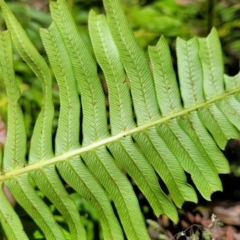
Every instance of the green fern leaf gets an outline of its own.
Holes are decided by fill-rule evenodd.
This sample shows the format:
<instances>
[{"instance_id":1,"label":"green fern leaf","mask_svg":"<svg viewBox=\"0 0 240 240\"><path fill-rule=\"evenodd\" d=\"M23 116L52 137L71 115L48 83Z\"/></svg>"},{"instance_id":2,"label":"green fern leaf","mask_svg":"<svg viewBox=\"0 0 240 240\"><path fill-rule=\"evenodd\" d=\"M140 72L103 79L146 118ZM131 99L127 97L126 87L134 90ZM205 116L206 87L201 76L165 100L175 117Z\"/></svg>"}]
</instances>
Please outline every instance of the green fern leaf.
<instances>
[{"instance_id":1,"label":"green fern leaf","mask_svg":"<svg viewBox=\"0 0 240 240\"><path fill-rule=\"evenodd\" d=\"M8 131L5 149L0 155L2 162L1 185L7 185L17 201L40 227L47 239L66 239L45 203L37 195L28 178L30 173L39 188L66 219L72 239L86 239L86 234L75 206L66 191L56 171L55 166L63 179L91 204L99 216L105 239L123 239L123 234L110 202L114 203L121 223L128 239L149 239L137 199L127 178L125 172L131 177L150 203L156 215L166 214L174 221L179 220L173 201L180 208L185 200L197 202L196 193L186 179L185 172L189 173L202 196L209 200L213 191L223 190L218 174L229 172L229 166L220 149L223 149L228 139L237 137L240 126L240 74L233 77L224 75L220 43L214 28L207 38L194 38L187 41L178 38L176 44L178 63L179 85L172 66L169 46L162 36L156 46L149 47L150 65L143 51L138 44L128 24L119 0L104 0L107 17L90 12L89 19L89 30L94 52L94 57L84 42L70 13L64 0L49 3L53 21L49 29L40 29L40 34L59 87L60 97L60 109L54 154L52 147L52 123L54 111L52 97L52 80L48 66L39 54L3 0L0 1L8 31L0 33L0 63L8 97ZM22 112L18 104L21 94L14 77L12 53L12 41L21 56L31 68L41 82L43 93L42 108L36 121L27 162L25 158L26 152L26 135ZM2 191L0 195L0 220L6 235L10 239L27 239L20 221ZM108 101L110 108L110 125L107 125L106 100L97 70L97 62L102 68L108 89ZM159 185L158 177L162 178L168 189L173 202L168 198ZM80 129L84 135L80 146ZM80 116L84 120L80 126Z\"/></svg>"},{"instance_id":2,"label":"green fern leaf","mask_svg":"<svg viewBox=\"0 0 240 240\"><path fill-rule=\"evenodd\" d=\"M200 47L199 52L201 60L203 71L203 77L205 81L203 83L203 89L206 100L207 100L217 95L220 95L224 93L223 77L223 63L221 53L220 43L215 29L214 28L206 39L199 39ZM221 149L224 149L227 139L234 138L237 134L237 129L231 124L227 118L221 111L219 107L215 104L211 104L208 108L204 109L204 114L205 116L201 118L205 125L213 136ZM207 121L211 119L214 120L215 124L209 124ZM221 100L217 105L221 104ZM232 115L230 119L234 119ZM221 122L217 120L221 118ZM212 54L214 50L214 55Z\"/></svg>"},{"instance_id":3,"label":"green fern leaf","mask_svg":"<svg viewBox=\"0 0 240 240\"><path fill-rule=\"evenodd\" d=\"M138 125L142 125L142 124L160 117L152 78L148 64L144 54L142 50L136 41L124 15L123 10L120 5L120 1L116 0L112 1L105 1L105 6L109 22L110 29L119 51L120 57L129 78L136 116ZM165 143L164 139L160 135L157 129L153 128L147 130L145 135L142 133L134 136L134 138L137 142L147 158L161 177L167 186L173 199L179 208L185 200L189 200L195 202L197 201L195 191L186 182L186 178L183 170L181 167L179 162ZM149 149L153 149L150 153ZM170 157L171 161L168 160Z\"/></svg>"},{"instance_id":4,"label":"green fern leaf","mask_svg":"<svg viewBox=\"0 0 240 240\"><path fill-rule=\"evenodd\" d=\"M82 74L81 78L77 78L83 109L83 145L86 145L85 139L89 139L86 141L92 142L109 136L107 125L107 121L105 106L105 101L103 92L100 81L97 74L96 65L89 52L85 50L86 53L72 50L73 49L80 45L78 49L83 49L83 43L77 34L75 24L70 21L66 21L66 17L70 16L66 7L56 13L56 7L52 4L53 19L55 20L63 37L66 48L71 47L69 51L70 60L73 64L73 69L76 69L76 62L79 69L82 68ZM88 167L108 192L112 198L116 206L125 231L130 239L137 239L141 237L149 238L145 230L136 197L133 192L132 188L126 178L116 166L111 156L104 147L96 149L96 152L83 154L82 157ZM70 101L73 96L73 88L69 93L68 101ZM57 6L61 9L61 7L65 2L60 0ZM74 113L78 112L73 107L73 103L71 103L71 108ZM69 29L73 29L71 32L74 37L69 36ZM86 77L91 70L92 77ZM75 120L79 122L79 117L74 116ZM70 25L64 25L65 21ZM60 39L60 34L59 36L54 39ZM88 125L94 123L93 127ZM74 127L74 133L76 133L76 128ZM77 109L77 105L74 102L74 105ZM60 120L61 118L61 109L60 111ZM70 88L69 83L67 88ZM91 128L91 133L88 132ZM128 192L128 197L125 193ZM71 82L75 83L73 79ZM71 126L75 126L73 123ZM88 62L90 66L88 67Z\"/></svg>"},{"instance_id":5,"label":"green fern leaf","mask_svg":"<svg viewBox=\"0 0 240 240\"><path fill-rule=\"evenodd\" d=\"M0 199L1 203L0 207L0 211L1 225L6 234L9 238L14 240L17 239L24 239L22 240L28 239L23 229L22 223L21 222L19 218L13 209L11 205L2 190L0 192ZM1 188L3 187L2 185Z\"/></svg>"},{"instance_id":6,"label":"green fern leaf","mask_svg":"<svg viewBox=\"0 0 240 240\"><path fill-rule=\"evenodd\" d=\"M203 74L202 69L201 60L199 56L199 44L197 39L195 38L188 41L185 41L179 38L177 40L177 49L179 72L179 76L181 84L181 95L183 99L185 108L187 108L197 104L201 104L205 101L204 97L203 84ZM225 173L229 172L228 164L223 155L217 148L215 143L206 131L202 125L199 132L199 133L192 136L192 141L194 141L197 147L205 157L203 157L209 161L212 160L218 173ZM200 119L205 110L201 108L198 112ZM199 137L197 136L202 133L204 133L205 137ZM222 136L218 135L218 142L221 137ZM199 141L195 141L195 138L199 139Z\"/></svg>"},{"instance_id":7,"label":"green fern leaf","mask_svg":"<svg viewBox=\"0 0 240 240\"><path fill-rule=\"evenodd\" d=\"M124 14L124 12L119 0L107 0L103 1L107 15L110 28L113 38L116 43L120 56L122 62L126 71L130 82L132 95L133 95L134 108L136 113L137 121L138 125L142 125L150 120L159 119L159 110L157 106L156 97L152 77L148 63L143 51L138 44L128 23Z\"/></svg>"},{"instance_id":8,"label":"green fern leaf","mask_svg":"<svg viewBox=\"0 0 240 240\"><path fill-rule=\"evenodd\" d=\"M13 67L12 45L9 32L3 32L1 35L0 51L2 56L0 60L1 67L8 97L8 119L7 138L4 150L3 171L4 172L24 167L25 163L26 139L26 135L22 112L18 103L18 100L20 96L20 91L18 87L14 76ZM53 217L46 205L43 203L29 183L27 174L23 174L23 175L15 177L4 182L5 183L15 198L36 222L41 228L48 238L64 239L63 235L53 218ZM21 233L22 229L20 228L16 231L25 238L25 236ZM18 238L18 233L13 237ZM7 209L10 209L7 204Z\"/></svg>"},{"instance_id":9,"label":"green fern leaf","mask_svg":"<svg viewBox=\"0 0 240 240\"><path fill-rule=\"evenodd\" d=\"M36 50L15 18L8 9L9 8L5 5L4 10L5 16L8 20L7 23L10 30L13 41L17 49L22 57L31 68L42 83L43 91L43 106L36 123L31 142L31 146L29 156L29 162L30 164L40 159L45 160L53 157L52 146L52 132L51 134L53 115L54 112L52 99L51 78L50 72L45 62ZM63 215L69 223L70 230L73 238L79 238L81 235L82 239L86 238L84 229L80 222L79 214L77 214L77 210L73 203L68 196L57 175L53 166L49 166L45 171L38 171L33 173L32 175L36 183L45 195L50 199Z\"/></svg>"},{"instance_id":10,"label":"green fern leaf","mask_svg":"<svg viewBox=\"0 0 240 240\"><path fill-rule=\"evenodd\" d=\"M224 82L226 87L226 91L228 92L240 87L240 71L238 74L232 77L225 75L224 76ZM235 97L239 103L240 100L240 94L236 92Z\"/></svg>"},{"instance_id":11,"label":"green fern leaf","mask_svg":"<svg viewBox=\"0 0 240 240\"><path fill-rule=\"evenodd\" d=\"M77 87L70 59L65 64L65 62L69 57L60 34L55 24L53 23L48 30L41 30L41 36L59 85L61 106L56 141L56 154L60 154L65 151L78 148L79 144L78 142L79 138L79 127L80 103L78 98ZM122 234L117 224L108 200L105 194L96 181L84 166L78 156L73 158L69 158L66 162L60 163L57 166L60 172L67 182L86 199L89 200L96 209L100 216L102 216L101 221L106 239L122 239Z\"/></svg>"},{"instance_id":12,"label":"green fern leaf","mask_svg":"<svg viewBox=\"0 0 240 240\"><path fill-rule=\"evenodd\" d=\"M123 67L119 59L119 54L111 35L106 18L102 15L97 16L94 12L90 12L89 21L89 29L94 51L98 61L104 72L108 87L108 92L110 107L111 130L113 135L117 134L120 131L125 131L134 127L135 125L132 114L131 101ZM107 145L118 162L129 174L134 180L149 201L154 210L156 215L159 215L165 213L171 217L175 221L177 220L177 216L172 204L159 187L156 176L151 166L144 156L136 147L133 143L130 137L125 137L120 143Z\"/></svg>"},{"instance_id":13,"label":"green fern leaf","mask_svg":"<svg viewBox=\"0 0 240 240\"><path fill-rule=\"evenodd\" d=\"M217 172L209 157L203 158L198 146L195 145L181 127L177 120L172 120L165 126L160 126L159 131L163 136L167 136L165 139L175 156L180 160L181 165L186 172L190 173L192 178L198 189L204 197L209 199L212 192L216 191L221 189L221 184L218 177ZM161 111L165 116L182 110L181 102L176 79L174 71L172 66L170 52L166 41L162 36L155 48L151 47L149 50L153 71L155 84L157 91L157 97ZM182 86L183 91L186 91L187 86ZM197 47L195 45L192 51L196 51ZM189 48L187 53L193 54ZM181 64L186 64L182 58ZM188 64L192 64L192 62L187 61ZM185 80L184 84L187 85L187 81ZM197 69L193 67L187 69ZM180 60L182 56L178 56ZM182 73L186 75L186 71ZM186 101L188 105L190 101ZM197 104L196 100L193 104ZM196 40L194 38L192 42ZM184 65L183 67L180 69L184 69Z\"/></svg>"},{"instance_id":14,"label":"green fern leaf","mask_svg":"<svg viewBox=\"0 0 240 240\"><path fill-rule=\"evenodd\" d=\"M1 201L0 208L0 219L1 225L4 231L9 238L14 240L18 238L15 236L19 236L22 240L28 239L24 231L23 232L23 227L21 222L19 218L13 209L12 206L6 196L4 190L3 192L4 186L2 182L1 184L0 197L0 203ZM0 154L1 170L1 174L5 174L2 171L2 163L3 159L2 147L0 147ZM3 36L7 33L0 33L0 42L2 46L4 46L2 40ZM2 58L1 50L0 52L0 58Z\"/></svg>"}]
</instances>

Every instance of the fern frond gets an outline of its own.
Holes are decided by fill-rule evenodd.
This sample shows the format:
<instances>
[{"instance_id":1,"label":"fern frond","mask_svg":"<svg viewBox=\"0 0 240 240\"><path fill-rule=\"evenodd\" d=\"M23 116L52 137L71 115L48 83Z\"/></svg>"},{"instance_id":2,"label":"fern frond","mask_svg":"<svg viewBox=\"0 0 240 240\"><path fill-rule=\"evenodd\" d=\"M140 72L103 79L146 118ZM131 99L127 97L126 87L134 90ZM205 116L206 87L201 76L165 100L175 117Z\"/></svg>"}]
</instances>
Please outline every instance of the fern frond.
<instances>
[{"instance_id":1,"label":"fern frond","mask_svg":"<svg viewBox=\"0 0 240 240\"><path fill-rule=\"evenodd\" d=\"M173 202L179 207L186 201L197 202L197 196L192 186L187 183L185 172L190 174L194 183L204 198L210 200L211 192L223 190L218 174L229 172L229 166L220 149L224 148L228 139L237 137L240 126L240 73L234 77L224 75L220 43L214 28L207 38L194 38L187 41L178 38L176 46L177 52L179 83L177 82L167 41L162 36L156 46L149 47L150 65L143 51L138 44L126 19L119 0L104 0L107 16L99 15L91 11L89 15L89 30L94 56L84 42L70 13L64 0L49 3L53 21L49 28L40 30L40 34L59 87L60 97L60 110L54 152L52 148L52 125L54 110L52 98L52 80L48 66L39 54L3 0L0 1L8 31L0 33L0 63L8 97L8 133L2 161L1 185L6 184L18 202L40 227L47 239L65 239L64 234L56 223L48 207L37 195L28 178L30 173L39 188L66 219L72 239L86 239L86 234L76 207L67 193L56 171L55 166L61 177L83 197L96 211L99 216L105 239L123 239L123 233L111 205L111 200L116 208L120 221L128 239L149 239L137 199L124 171L131 177L149 202L156 215L167 214L174 222L178 220L177 212ZM36 121L27 162L25 158L26 152L26 135L22 112L18 103L21 94L14 77L12 53L12 43L42 83L43 97L41 110ZM0 220L6 235L11 239L27 239L20 221L4 195L1 191ZM97 70L97 64L102 68L108 89L108 101L110 109L109 127L106 111L106 100L101 82ZM173 201L169 199L158 183L158 177L162 178L167 187ZM83 136L80 144L80 130ZM79 124L82 116L83 122Z\"/></svg>"},{"instance_id":2,"label":"fern frond","mask_svg":"<svg viewBox=\"0 0 240 240\"><path fill-rule=\"evenodd\" d=\"M24 231L23 232L23 227L21 222L20 220L6 196L4 190L4 183L1 183L0 196L0 220L2 228L5 232L8 237L14 240L18 238L16 236L24 240L28 239ZM2 165L3 159L2 147L0 147L0 159L1 165L0 174L4 174L2 171ZM0 42L3 47L2 42L3 33L0 33ZM0 58L4 57L3 56L1 50L0 52Z\"/></svg>"},{"instance_id":3,"label":"fern frond","mask_svg":"<svg viewBox=\"0 0 240 240\"><path fill-rule=\"evenodd\" d=\"M79 45L79 50L74 52L74 46L76 49L76 44L83 45L83 43L79 37L75 27L70 25L76 25L70 20L63 18L69 16L66 6L62 10L57 13L54 10L53 18L56 22L65 44L65 49L69 51L70 60L75 70L77 63L78 69L82 67L82 74L81 78L77 78L79 90L80 91L83 111L83 145L86 144L85 139L91 142L108 137L107 121L104 95L99 78L98 78L96 65L92 57L86 49L85 52L78 52L84 47ZM138 239L140 236L148 239L148 236L145 230L142 218L135 194L133 192L132 187L126 178L114 163L113 159L104 146L91 153L83 154L82 157L88 167L111 196L115 204L124 228L129 238ZM73 89L68 90L69 97L67 101L70 101L73 96ZM76 114L76 109L73 108L73 103L70 103L71 110ZM64 1L59 1L58 6L61 10L61 7L64 3ZM68 33L69 29L73 29L72 34L76 34L72 37ZM70 87L70 83L66 84L65 90ZM79 121L79 117L74 117L75 121ZM70 126L74 126L76 125L70 122ZM74 133L78 132L75 127L74 128ZM92 77L88 77L90 72L91 72ZM67 128L62 128L65 133ZM60 108L60 120L62 111ZM59 36L54 39L60 39L60 34ZM73 79L71 83L76 84ZM94 123L93 127L88 125ZM66 99L63 99L64 103L66 103ZM125 192L128 192L128 196L126 196ZM60 95L61 93L61 84L60 87ZM60 125L58 129L62 129ZM89 134L89 129L92 132ZM70 112L68 108L68 114ZM76 97L78 97L76 92Z\"/></svg>"},{"instance_id":4,"label":"fern frond","mask_svg":"<svg viewBox=\"0 0 240 240\"><path fill-rule=\"evenodd\" d=\"M67 65L65 62L69 57L61 36L55 24L53 22L48 30L41 30L41 36L59 85L60 93L60 101L61 105L56 142L56 153L61 154L62 152L77 148L79 145L79 126L80 104L78 96L75 78L73 74L70 58ZM96 181L88 171L78 156L73 158L69 158L66 162L57 164L57 166L61 174L67 182L87 200L93 205L101 217L101 221L103 228L105 237L108 239L122 239L121 231L116 223L116 220L106 195Z\"/></svg>"},{"instance_id":5,"label":"fern frond","mask_svg":"<svg viewBox=\"0 0 240 240\"><path fill-rule=\"evenodd\" d=\"M146 59L143 51L138 44L132 33L124 15L123 10L120 5L120 1L116 0L112 1L104 1L110 28L110 29L119 52L120 58L123 64L129 78L136 116L138 125L142 124L160 117L159 109L157 105L156 94L154 88L152 76ZM180 166L179 162L166 145L164 141L159 134L156 128L152 128L147 130L145 134L141 133L133 136L145 155L167 186L173 199L179 208L185 200L197 201L195 192L186 182L186 178L183 170ZM152 148L152 152L148 150Z\"/></svg>"},{"instance_id":6,"label":"fern frond","mask_svg":"<svg viewBox=\"0 0 240 240\"><path fill-rule=\"evenodd\" d=\"M149 66L147 60L143 51L137 42L130 27L124 14L124 12L119 0L107 0L103 1L107 15L108 20L110 28L113 38L116 43L119 52L120 58L123 64L129 78L136 116L138 125L142 125L142 124L155 119L159 118L159 110L156 103L156 96L152 77Z\"/></svg>"},{"instance_id":7,"label":"fern frond","mask_svg":"<svg viewBox=\"0 0 240 240\"><path fill-rule=\"evenodd\" d=\"M1 38L0 51L2 56L0 60L0 63L8 97L8 119L7 138L4 150L3 171L4 172L24 167L25 163L26 141L26 135L22 112L18 103L18 100L20 96L20 91L16 82L13 70L13 66L12 45L9 32L7 31L1 33ZM37 195L28 180L28 174L23 174L5 182L5 183L16 199L41 228L48 238L64 239L63 235L56 223L49 209ZM2 205L8 209L9 209L9 205ZM17 231L18 232L22 231L21 227ZM20 234L25 238L26 238L22 233ZM13 237L17 238L17 234ZM19 224L17 224L18 228Z\"/></svg>"},{"instance_id":8,"label":"fern frond","mask_svg":"<svg viewBox=\"0 0 240 240\"><path fill-rule=\"evenodd\" d=\"M51 133L53 116L54 112L52 98L52 82L50 72L44 60L36 50L19 24L6 5L5 6L4 11L6 19L8 19L7 24L10 30L14 44L22 57L31 68L42 83L43 93L43 100L42 109L37 119L33 134L31 141L31 146L29 156L29 165L40 159L45 160L53 157L52 146L52 131ZM82 239L86 239L84 227L81 224L79 214L77 214L77 209L67 194L60 180L57 175L53 166L50 166L42 171L34 172L32 175L37 185L48 198L50 199L63 215L69 224L70 231L73 239L82 237Z\"/></svg>"},{"instance_id":9,"label":"fern frond","mask_svg":"<svg viewBox=\"0 0 240 240\"><path fill-rule=\"evenodd\" d=\"M193 141L185 132L178 120L172 120L165 126L159 126L159 131L162 136L166 136L165 140L173 153L178 157L183 168L186 172L190 173L194 182L204 197L209 199L211 192L221 189L221 184L218 177L218 173L207 153L203 159L204 150L200 144L195 145ZM171 58L167 43L162 36L155 48L152 46L149 50L153 71L159 105L161 111L165 116L182 110L181 102L178 88L174 71L171 62ZM178 56L181 61L182 66L180 76L184 73L184 82L182 88L188 94L186 97L189 101L184 101L188 107L190 101L194 104L198 103L202 99L200 94L200 100L193 94L195 98L189 99L189 91L192 91L192 86L191 84L196 82L191 78L195 74L188 75L187 69L195 69L199 72L198 68L202 66L190 67L189 65L183 73L185 67L184 64L193 64L192 59L187 58L181 59L181 54L185 57L183 53L178 52ZM189 41L187 54L191 57L195 52L194 60L199 60L197 54L197 40L196 38ZM178 39L177 44L187 44L182 40ZM223 169L229 169L226 164ZM187 126L191 128L190 121ZM191 50L189 46L190 45L194 46ZM200 149L203 150L201 155ZM183 97L186 96L183 92ZM192 82L189 83L187 79ZM180 49L184 49L182 46ZM196 84L198 84L198 78Z\"/></svg>"},{"instance_id":10,"label":"fern frond","mask_svg":"<svg viewBox=\"0 0 240 240\"><path fill-rule=\"evenodd\" d=\"M97 16L94 12L90 12L89 21L89 29L95 54L96 54L97 59L104 72L108 87L108 93L110 108L111 132L114 135L121 131L125 131L134 127L135 125L133 118L129 91L122 63L119 60L119 54L111 35L106 18L102 15ZM156 176L151 166L142 153L135 146L130 137L126 137L115 144L109 144L108 146L118 163L123 167L136 183L144 194L153 208L157 216L163 213L167 214L176 222L177 216L173 206L169 200L159 187Z\"/></svg>"}]
</instances>

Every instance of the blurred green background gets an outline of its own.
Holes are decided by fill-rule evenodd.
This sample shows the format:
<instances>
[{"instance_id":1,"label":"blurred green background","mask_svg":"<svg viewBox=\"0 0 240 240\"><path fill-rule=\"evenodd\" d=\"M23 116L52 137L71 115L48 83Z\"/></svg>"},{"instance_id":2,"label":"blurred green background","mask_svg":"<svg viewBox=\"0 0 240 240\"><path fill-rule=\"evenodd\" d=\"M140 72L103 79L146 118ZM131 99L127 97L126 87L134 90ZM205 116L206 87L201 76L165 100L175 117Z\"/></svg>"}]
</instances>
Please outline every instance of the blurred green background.
<instances>
[{"instance_id":1,"label":"blurred green background","mask_svg":"<svg viewBox=\"0 0 240 240\"><path fill-rule=\"evenodd\" d=\"M140 44L147 53L147 46L156 44L160 35L164 35L168 41L171 51L174 68L176 69L175 41L177 36L186 39L196 36L205 37L210 31L213 25L216 27L222 44L225 67L225 72L230 75L235 75L239 70L240 48L240 4L239 0L122 0L123 5L129 22ZM49 13L48 0L26 0L24 1L6 1L15 15L26 31L35 46L45 59L48 61L39 34L39 27L47 28L51 22L51 17ZM34 126L34 122L39 112L41 104L41 85L27 65L23 62L18 53L14 50L14 66L17 80L20 86L22 93L20 103L24 112L27 132L29 141ZM92 9L99 13L104 13L102 1L98 0L68 0L67 2L81 33L87 44L91 45L88 33L87 23L89 10ZM86 202L75 193L66 184L66 187L82 215L82 219L86 227L88 234L88 239L101 239L100 227L96 215ZM37 228L21 207L17 206L17 210L22 218L25 228L31 239L44 239L39 231L35 231ZM6 122L7 100L2 82L0 80L0 114ZM53 133L56 129L59 105L59 97L57 83L54 81L53 88L54 92L53 97L56 109L53 127ZM66 230L67 226L55 208L51 205L51 209L60 225ZM149 214L149 208L144 202L141 206L145 215ZM0 14L0 26L1 30L5 29L4 20ZM155 239L165 239L163 235L159 236Z\"/></svg>"}]
</instances>

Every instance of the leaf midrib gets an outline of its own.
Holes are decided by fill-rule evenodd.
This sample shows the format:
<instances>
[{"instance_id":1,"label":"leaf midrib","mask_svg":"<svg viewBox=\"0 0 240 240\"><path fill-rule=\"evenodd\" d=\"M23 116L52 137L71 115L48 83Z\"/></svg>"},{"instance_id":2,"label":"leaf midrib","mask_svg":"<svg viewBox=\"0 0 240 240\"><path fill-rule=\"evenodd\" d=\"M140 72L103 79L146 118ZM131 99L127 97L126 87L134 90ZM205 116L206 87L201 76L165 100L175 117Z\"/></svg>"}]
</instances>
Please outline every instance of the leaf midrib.
<instances>
[{"instance_id":1,"label":"leaf midrib","mask_svg":"<svg viewBox=\"0 0 240 240\"><path fill-rule=\"evenodd\" d=\"M101 146L106 145L110 143L118 141L122 138L144 130L159 124L163 123L180 116L183 116L200 108L203 108L217 101L222 100L229 96L240 92L240 88L237 88L230 91L226 92L211 99L191 107L169 115L165 117L161 117L160 119L149 122L142 125L126 131L120 133L110 137L91 144L87 146L81 147L77 149L64 153L60 155L47 160L41 161L41 159L35 163L22 168L16 169L10 171L5 173L1 173L0 182L2 182L8 179L33 171L35 171L42 168L52 164L56 164L60 162L64 161L69 158L91 151Z\"/></svg>"}]
</instances>

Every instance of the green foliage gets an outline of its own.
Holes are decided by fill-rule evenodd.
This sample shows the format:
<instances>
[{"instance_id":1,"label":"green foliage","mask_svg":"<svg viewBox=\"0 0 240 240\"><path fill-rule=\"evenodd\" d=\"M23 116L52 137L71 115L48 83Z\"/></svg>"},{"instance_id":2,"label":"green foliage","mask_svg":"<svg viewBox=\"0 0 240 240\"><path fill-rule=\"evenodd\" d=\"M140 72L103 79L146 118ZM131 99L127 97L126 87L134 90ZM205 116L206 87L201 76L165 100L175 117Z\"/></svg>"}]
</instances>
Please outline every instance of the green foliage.
<instances>
[{"instance_id":1,"label":"green foliage","mask_svg":"<svg viewBox=\"0 0 240 240\"><path fill-rule=\"evenodd\" d=\"M53 151L52 140L52 129L54 114L54 106L52 96L52 78L50 70L44 59L29 40L26 34L4 1L0 0L4 18L8 29L0 33L0 63L8 101L7 141L3 152L0 181L7 186L20 205L35 222L47 239L89 239L85 231L77 206L64 187L61 178L93 207L100 220L104 239L123 239L122 227L128 239L149 239L137 199L126 173L131 177L145 196L156 215L165 214L175 222L179 219L174 204L180 208L185 201L197 202L197 196L192 186L187 183L185 172L189 173L195 185L204 198L210 200L211 193L222 189L218 173L229 173L229 166L221 151L229 138L236 138L240 129L240 97L240 74L233 77L224 75L220 43L215 28L207 38L194 38L188 41L178 38L176 44L178 63L179 82L177 82L168 45L164 37L160 38L156 46L149 47L150 65L143 50L139 45L127 21L119 0L104 0L106 15L98 15L92 10L89 15L89 29L94 55L79 31L64 0L50 3L52 22L49 28L40 30L40 35L59 88L60 109ZM13 67L12 43L42 85L42 100L41 109L35 123L26 160L27 139L23 113L19 105L21 93L15 78ZM1 190L0 219L5 235L10 239L24 239L33 238L24 232L20 219ZM60 227L61 217L56 217L34 188L34 183L59 212L68 225L68 231ZM108 101L110 109L109 126L106 108L106 100L98 72L95 57L103 72L108 89ZM170 193L172 202L159 186L158 177L162 178ZM121 226L111 205L111 201L115 205Z\"/></svg>"}]
</instances>

